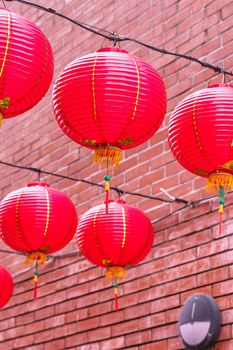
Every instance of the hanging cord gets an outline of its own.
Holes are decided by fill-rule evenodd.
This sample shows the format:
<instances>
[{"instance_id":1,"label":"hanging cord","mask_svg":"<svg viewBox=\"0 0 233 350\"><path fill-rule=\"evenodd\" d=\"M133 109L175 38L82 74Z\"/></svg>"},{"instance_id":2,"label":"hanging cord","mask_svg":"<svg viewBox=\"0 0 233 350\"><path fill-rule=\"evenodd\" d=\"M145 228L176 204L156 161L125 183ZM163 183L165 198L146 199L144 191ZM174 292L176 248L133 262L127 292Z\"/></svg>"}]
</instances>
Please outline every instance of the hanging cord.
<instances>
[{"instance_id":1,"label":"hanging cord","mask_svg":"<svg viewBox=\"0 0 233 350\"><path fill-rule=\"evenodd\" d=\"M224 69L219 67L203 61L189 55L182 54L158 48L134 38L132 38L111 32L88 24L77 21L63 14L58 12L51 8L47 8L41 5L36 4L28 1L22 0L4 0L11 2L15 1L38 9L52 14L56 16L61 17L82 28L92 33L103 37L109 40L109 41L113 41L115 47L117 42L119 43L123 41L130 41L145 47L151 50L167 55L171 55L175 57L182 58L195 62L218 73L224 73L228 75L233 76L233 72L230 72Z\"/></svg>"},{"instance_id":2,"label":"hanging cord","mask_svg":"<svg viewBox=\"0 0 233 350\"><path fill-rule=\"evenodd\" d=\"M116 276L114 282L113 286L114 288L115 304L115 310L118 311L118 299L119 287L117 278Z\"/></svg>"},{"instance_id":3,"label":"hanging cord","mask_svg":"<svg viewBox=\"0 0 233 350\"><path fill-rule=\"evenodd\" d=\"M34 279L34 300L37 296L37 291L38 277L39 273L38 268L38 261L36 260L35 264Z\"/></svg>"},{"instance_id":4,"label":"hanging cord","mask_svg":"<svg viewBox=\"0 0 233 350\"><path fill-rule=\"evenodd\" d=\"M223 84L227 83L231 83L230 79L229 78L228 74L224 73L223 74L223 79L222 83L225 83Z\"/></svg>"},{"instance_id":5,"label":"hanging cord","mask_svg":"<svg viewBox=\"0 0 233 350\"><path fill-rule=\"evenodd\" d=\"M106 194L105 201L106 209L106 213L108 216L108 211L109 197L110 185L109 180L110 182L109 169L109 162L107 157L106 162L106 175L104 176L105 184L105 196Z\"/></svg>"},{"instance_id":6,"label":"hanging cord","mask_svg":"<svg viewBox=\"0 0 233 350\"><path fill-rule=\"evenodd\" d=\"M222 233L222 217L224 210L224 205L225 201L224 196L225 196L225 192L223 187L221 187L219 191L219 205L220 203L219 208L219 235L223 234Z\"/></svg>"},{"instance_id":7,"label":"hanging cord","mask_svg":"<svg viewBox=\"0 0 233 350\"><path fill-rule=\"evenodd\" d=\"M47 258L46 254L39 252L28 252L25 259L25 264L28 265L33 263L34 264L35 262L34 279L34 298L38 297L37 296L37 288L39 271L38 270L39 264L41 264L41 265L45 263Z\"/></svg>"}]
</instances>

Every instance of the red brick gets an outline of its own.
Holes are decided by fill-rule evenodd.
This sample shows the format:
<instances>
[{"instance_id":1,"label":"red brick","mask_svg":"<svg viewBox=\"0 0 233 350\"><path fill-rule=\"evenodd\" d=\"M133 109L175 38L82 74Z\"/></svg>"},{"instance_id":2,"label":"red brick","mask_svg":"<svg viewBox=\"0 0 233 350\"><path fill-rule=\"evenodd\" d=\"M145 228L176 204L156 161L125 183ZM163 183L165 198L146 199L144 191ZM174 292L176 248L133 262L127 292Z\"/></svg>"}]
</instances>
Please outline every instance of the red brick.
<instances>
[{"instance_id":1,"label":"red brick","mask_svg":"<svg viewBox=\"0 0 233 350\"><path fill-rule=\"evenodd\" d=\"M151 330L146 330L139 333L134 333L130 334L125 337L125 345L128 346L144 344L150 341L152 337L151 334Z\"/></svg>"},{"instance_id":2,"label":"red brick","mask_svg":"<svg viewBox=\"0 0 233 350\"><path fill-rule=\"evenodd\" d=\"M87 332L87 336L89 340L89 341L93 342L100 341L105 339L109 339L113 334L111 334L111 329L109 327L105 327L103 328L99 328L93 331L89 331ZM116 333L118 333L117 331Z\"/></svg>"},{"instance_id":3,"label":"red brick","mask_svg":"<svg viewBox=\"0 0 233 350\"><path fill-rule=\"evenodd\" d=\"M228 280L223 282L218 283L213 286L213 294L214 296L218 296L230 294L233 289L232 280Z\"/></svg>"},{"instance_id":4,"label":"red brick","mask_svg":"<svg viewBox=\"0 0 233 350\"><path fill-rule=\"evenodd\" d=\"M215 283L223 280L227 280L229 277L229 271L228 267L224 267L214 270L213 269L209 271L202 273L198 274L197 277L197 284L200 285L205 285Z\"/></svg>"},{"instance_id":5,"label":"red brick","mask_svg":"<svg viewBox=\"0 0 233 350\"><path fill-rule=\"evenodd\" d=\"M54 349L61 350L65 348L65 340L64 338L62 339L57 340L53 341L48 342L50 343L46 343L45 342L43 350L44 349L45 350L50 350Z\"/></svg>"},{"instance_id":6,"label":"red brick","mask_svg":"<svg viewBox=\"0 0 233 350\"><path fill-rule=\"evenodd\" d=\"M101 342L100 341L99 348L101 350L113 350L119 348L124 348L125 346L125 341L124 337L116 337L118 338L114 338Z\"/></svg>"},{"instance_id":7,"label":"red brick","mask_svg":"<svg viewBox=\"0 0 233 350\"><path fill-rule=\"evenodd\" d=\"M162 298L152 302L151 307L151 309L153 313L158 312L163 310L167 310L168 307L171 308L178 306L180 303L179 296L177 295L173 296L171 296L166 298Z\"/></svg>"},{"instance_id":8,"label":"red brick","mask_svg":"<svg viewBox=\"0 0 233 350\"><path fill-rule=\"evenodd\" d=\"M220 332L220 334L218 340L222 340L231 339L231 328L228 324L228 326L222 326ZM224 319L224 315L221 314L221 315ZM224 323L224 321L222 318L222 323Z\"/></svg>"},{"instance_id":9,"label":"red brick","mask_svg":"<svg viewBox=\"0 0 233 350\"><path fill-rule=\"evenodd\" d=\"M229 237L224 237L224 238L210 242L207 243L198 247L197 248L197 256L201 258L202 257L209 255L216 255L216 253L217 253L228 250L229 245L228 238Z\"/></svg>"},{"instance_id":10,"label":"red brick","mask_svg":"<svg viewBox=\"0 0 233 350\"><path fill-rule=\"evenodd\" d=\"M207 6L207 16L211 15L213 13L223 9L230 3L232 2L229 0L224 0L224 3L223 4L218 2L213 2Z\"/></svg>"},{"instance_id":11,"label":"red brick","mask_svg":"<svg viewBox=\"0 0 233 350\"><path fill-rule=\"evenodd\" d=\"M177 335L177 328L175 324L173 325L167 325L160 327L158 327L154 329L152 337L153 337L153 340L158 341L156 340L168 339L173 337Z\"/></svg>"},{"instance_id":12,"label":"red brick","mask_svg":"<svg viewBox=\"0 0 233 350\"><path fill-rule=\"evenodd\" d=\"M174 338L168 339L167 345L169 350L174 350L183 349L183 344L180 338L181 337L176 337L178 338Z\"/></svg>"},{"instance_id":13,"label":"red brick","mask_svg":"<svg viewBox=\"0 0 233 350\"><path fill-rule=\"evenodd\" d=\"M233 341L231 340L226 340L228 341L221 342L216 344L215 347L216 350L231 350L231 349L233 345Z\"/></svg>"}]
</instances>

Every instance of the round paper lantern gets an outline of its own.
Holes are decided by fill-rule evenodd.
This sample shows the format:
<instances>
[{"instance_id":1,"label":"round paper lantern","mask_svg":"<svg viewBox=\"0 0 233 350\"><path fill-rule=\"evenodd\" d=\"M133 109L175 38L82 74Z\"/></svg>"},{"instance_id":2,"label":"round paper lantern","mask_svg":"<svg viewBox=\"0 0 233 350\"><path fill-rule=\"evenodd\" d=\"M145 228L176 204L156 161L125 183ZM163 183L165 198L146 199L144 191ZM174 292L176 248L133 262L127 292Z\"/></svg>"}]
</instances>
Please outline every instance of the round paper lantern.
<instances>
[{"instance_id":1,"label":"round paper lantern","mask_svg":"<svg viewBox=\"0 0 233 350\"><path fill-rule=\"evenodd\" d=\"M1 33L0 38L0 118L8 118L16 116L30 109L40 101L47 91L50 85L52 79L54 66L52 50L49 42L45 36L37 26L19 15L13 13L6 9L0 8L0 29Z\"/></svg>"},{"instance_id":2,"label":"round paper lantern","mask_svg":"<svg viewBox=\"0 0 233 350\"><path fill-rule=\"evenodd\" d=\"M0 205L0 235L4 242L13 249L21 252L25 254L27 263L36 261L35 280L36 284L38 272L37 267L38 263L44 263L46 259L46 255L57 251L64 247L72 238L77 229L77 216L75 208L73 204L67 196L58 190L54 189L43 183L32 183L27 186L12 192L3 199Z\"/></svg>"},{"instance_id":3,"label":"round paper lantern","mask_svg":"<svg viewBox=\"0 0 233 350\"><path fill-rule=\"evenodd\" d=\"M0 265L0 308L1 308L6 305L10 298L11 298L13 291L13 281L10 273L9 272L4 266Z\"/></svg>"},{"instance_id":4,"label":"round paper lantern","mask_svg":"<svg viewBox=\"0 0 233 350\"><path fill-rule=\"evenodd\" d=\"M182 166L194 174L208 178L207 191L220 191L220 214L222 214L224 201L224 192L233 188L233 125L232 121L233 111L233 86L229 84L215 84L194 93L187 97L181 102L180 102L171 115L169 127L169 145L175 157Z\"/></svg>"},{"instance_id":5,"label":"round paper lantern","mask_svg":"<svg viewBox=\"0 0 233 350\"><path fill-rule=\"evenodd\" d=\"M105 203L92 208L84 214L79 223L77 233L77 242L81 251L86 258L94 264L106 269L106 277L115 277L115 282L114 287L116 299L116 309L117 307L117 299L118 289L117 278L123 278L125 275L125 268L132 266L143 260L150 250L153 244L154 232L153 227L148 217L142 211L127 204L121 200L116 201L110 200L109 202L108 215L105 211Z\"/></svg>"},{"instance_id":6,"label":"round paper lantern","mask_svg":"<svg viewBox=\"0 0 233 350\"><path fill-rule=\"evenodd\" d=\"M114 47L101 49L94 53L84 56L73 61L62 71L55 84L53 94L53 103L55 115L59 125L65 134L79 144L95 150L94 161L99 162L107 160L111 166L120 162L122 150L131 148L141 144L146 141L154 134L161 124L166 112L166 94L164 84L158 72L150 65L140 58L129 55L126 50Z\"/></svg>"}]
</instances>

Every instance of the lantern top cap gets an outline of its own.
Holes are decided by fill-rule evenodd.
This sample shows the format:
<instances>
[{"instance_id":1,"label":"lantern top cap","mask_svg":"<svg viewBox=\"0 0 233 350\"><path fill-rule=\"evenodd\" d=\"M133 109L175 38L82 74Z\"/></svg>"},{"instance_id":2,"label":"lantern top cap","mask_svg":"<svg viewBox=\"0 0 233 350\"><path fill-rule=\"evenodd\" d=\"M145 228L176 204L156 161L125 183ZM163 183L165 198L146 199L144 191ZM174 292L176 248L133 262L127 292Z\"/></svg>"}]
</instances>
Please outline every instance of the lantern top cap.
<instances>
[{"instance_id":1,"label":"lantern top cap","mask_svg":"<svg viewBox=\"0 0 233 350\"><path fill-rule=\"evenodd\" d=\"M119 47L103 47L105 48L101 48L96 51L97 52L117 52L124 53L128 54L128 51Z\"/></svg>"},{"instance_id":2,"label":"lantern top cap","mask_svg":"<svg viewBox=\"0 0 233 350\"><path fill-rule=\"evenodd\" d=\"M49 187L49 184L40 182L35 182L27 184L27 187L40 186L45 187Z\"/></svg>"},{"instance_id":3,"label":"lantern top cap","mask_svg":"<svg viewBox=\"0 0 233 350\"><path fill-rule=\"evenodd\" d=\"M229 83L216 83L218 84L213 84L208 86L208 88L223 87L229 87L233 88L233 84Z\"/></svg>"}]
</instances>

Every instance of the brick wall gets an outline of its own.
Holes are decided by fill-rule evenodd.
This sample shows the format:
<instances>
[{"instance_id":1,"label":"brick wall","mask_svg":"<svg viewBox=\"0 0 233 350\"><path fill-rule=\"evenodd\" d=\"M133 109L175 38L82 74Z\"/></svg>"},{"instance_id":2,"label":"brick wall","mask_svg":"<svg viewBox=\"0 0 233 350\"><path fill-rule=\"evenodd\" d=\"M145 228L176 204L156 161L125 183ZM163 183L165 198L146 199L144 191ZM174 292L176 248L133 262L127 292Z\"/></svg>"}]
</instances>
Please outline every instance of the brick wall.
<instances>
[{"instance_id":1,"label":"brick wall","mask_svg":"<svg viewBox=\"0 0 233 350\"><path fill-rule=\"evenodd\" d=\"M177 321L180 309L187 297L196 292L205 292L215 297L221 308L222 325L219 339L213 350L233 350L233 330L233 222L231 218L233 194L228 194L226 202L222 235L218 234L218 200L214 199L180 211L154 224L155 236L153 249L147 258L136 267L131 268L120 287L119 312L114 311L112 285L103 277L104 272L87 261L78 253L73 256L51 259L40 270L38 298L33 300L32 271L25 267L21 255L1 253L1 263L8 267L14 277L15 288L13 298L0 312L0 349L55 350L61 349L102 350L120 349L167 350L184 349L177 334ZM135 38L158 47L194 56L230 70L233 64L232 43L233 6L231 0L157 0L91 0L87 1L65 0L40 0L38 3L55 9L75 19L112 31ZM166 189L170 194L190 201L206 197L203 188L205 181L187 172L174 159L167 144L167 125L171 111L183 97L207 85L209 80L221 82L222 78L195 63L157 53L133 43L125 42L121 46L151 63L160 73L165 81L168 98L168 111L163 125L151 140L139 147L125 152L123 161L110 182L121 189L165 198L160 188ZM4 122L0 134L1 160L27 166L40 167L45 170L102 183L103 173L92 162L92 152L77 145L66 137L56 124L51 105L51 87L46 96L37 106L22 116ZM76 57L92 52L108 42L64 20L14 2L6 3L8 8L23 15L38 25L50 40L55 56L55 79L63 67ZM80 216L91 206L104 202L103 190L82 183L59 179L51 176L42 176L42 180L63 191L73 200ZM0 180L1 197L31 181L37 181L37 175L26 170L20 170L0 165ZM154 200L128 195L123 199L145 211L153 222L182 207L182 203L164 204ZM59 255L77 251L76 242L71 242ZM1 248L9 249L2 243Z\"/></svg>"}]
</instances>

